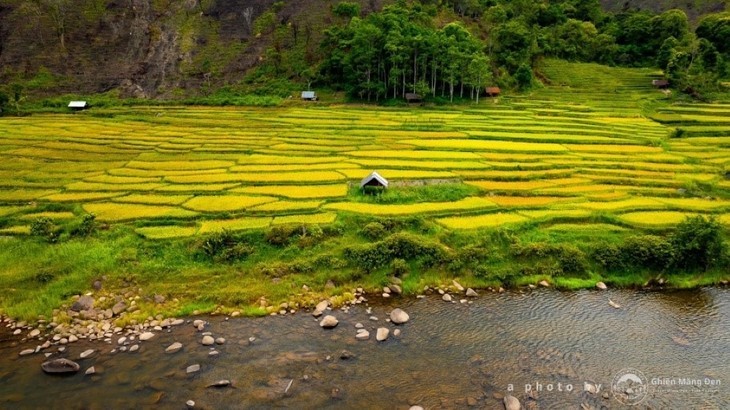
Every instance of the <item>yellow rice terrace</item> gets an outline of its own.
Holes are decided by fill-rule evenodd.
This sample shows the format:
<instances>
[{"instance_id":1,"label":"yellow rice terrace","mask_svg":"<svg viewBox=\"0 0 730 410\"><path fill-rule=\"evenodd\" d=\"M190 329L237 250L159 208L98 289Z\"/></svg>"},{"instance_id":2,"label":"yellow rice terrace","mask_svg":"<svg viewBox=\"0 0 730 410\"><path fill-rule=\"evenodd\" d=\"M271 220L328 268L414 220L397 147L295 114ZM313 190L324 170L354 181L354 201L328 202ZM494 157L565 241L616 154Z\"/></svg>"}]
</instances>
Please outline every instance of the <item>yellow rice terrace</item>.
<instances>
[{"instance_id":1,"label":"yellow rice terrace","mask_svg":"<svg viewBox=\"0 0 730 410\"><path fill-rule=\"evenodd\" d=\"M95 277L105 276L117 288L135 284L182 301L170 309L182 310L186 302L205 310L220 305L253 305L261 296L284 301L303 287L345 296L355 282L376 288L393 276L402 277L406 293L455 277L473 286L523 285L543 280L562 287L592 286L599 278L619 286L641 284L658 275L680 275L683 266L606 259L640 235L671 241L672 229L688 217L703 216L727 233L730 217L730 104L673 104L664 93L651 88L651 70L622 70L623 76L597 78L590 89L569 86L565 67L556 67L554 85L525 96L503 97L457 108L294 105L275 108L208 108L192 107L95 109L77 114L41 114L0 120L0 234L4 245L2 286L10 291L1 305L17 316L52 307L76 293L84 292ZM714 265L686 267L702 272L688 279L678 276L673 283L678 287L720 282L728 277ZM360 181L374 170L388 181L388 189L361 190ZM95 233L85 240L73 235L84 226L84 217ZM153 259L178 258L179 264L163 268ZM286 286L266 288L270 277L279 278ZM88 258L79 264L64 264L63 259ZM22 252L12 243L35 243ZM84 255L85 248L94 248L97 256Z\"/></svg>"}]
</instances>

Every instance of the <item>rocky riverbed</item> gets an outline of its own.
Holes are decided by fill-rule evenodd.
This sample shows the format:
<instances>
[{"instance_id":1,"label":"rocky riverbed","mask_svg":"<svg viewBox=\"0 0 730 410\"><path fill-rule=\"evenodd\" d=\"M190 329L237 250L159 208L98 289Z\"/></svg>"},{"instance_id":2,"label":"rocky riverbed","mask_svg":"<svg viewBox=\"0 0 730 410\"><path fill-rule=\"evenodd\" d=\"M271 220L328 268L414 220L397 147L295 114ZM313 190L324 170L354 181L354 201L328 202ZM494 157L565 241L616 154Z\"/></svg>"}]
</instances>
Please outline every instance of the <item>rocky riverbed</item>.
<instances>
[{"instance_id":1,"label":"rocky riverbed","mask_svg":"<svg viewBox=\"0 0 730 410\"><path fill-rule=\"evenodd\" d=\"M355 302L339 308L324 300L312 308L258 319L228 315L182 318L152 318L125 328L108 326L105 320L73 323L58 330L50 323L31 326L6 320L0 339L0 407L47 407L61 404L73 408L123 408L153 405L176 408L207 408L271 406L302 408L509 408L517 402L525 408L613 408L621 406L608 387L615 373L626 367L640 368L647 376L675 374L728 381L727 354L730 349L730 292L723 289L703 289L687 292L589 291L566 293L540 288L525 292L471 291L455 284L427 292L433 295L416 298L364 294L356 290ZM726 408L730 405L730 396L726 387L683 394L652 390L645 402L655 408L693 407ZM40 365L61 358L78 363L80 369L67 377L44 374ZM336 321L335 325L322 326L328 315ZM610 307L609 299L622 307Z\"/></svg>"}]
</instances>

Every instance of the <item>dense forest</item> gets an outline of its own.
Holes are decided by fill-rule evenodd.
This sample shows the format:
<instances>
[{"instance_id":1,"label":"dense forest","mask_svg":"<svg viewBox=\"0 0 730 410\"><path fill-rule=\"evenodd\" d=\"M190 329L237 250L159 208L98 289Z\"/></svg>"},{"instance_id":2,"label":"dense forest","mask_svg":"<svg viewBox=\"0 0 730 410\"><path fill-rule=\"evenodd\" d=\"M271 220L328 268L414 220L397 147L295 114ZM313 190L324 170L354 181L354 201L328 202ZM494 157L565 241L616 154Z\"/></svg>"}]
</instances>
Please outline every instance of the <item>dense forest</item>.
<instances>
[{"instance_id":1,"label":"dense forest","mask_svg":"<svg viewBox=\"0 0 730 410\"><path fill-rule=\"evenodd\" d=\"M27 94L45 96L61 94L114 93L122 97L149 98L207 97L255 94L285 97L307 87L345 91L351 98L374 101L402 98L407 92L440 99L478 98L485 85L524 90L547 80L539 70L542 59L548 57L610 65L663 68L673 88L693 94L720 91L730 76L730 13L726 2L706 2L706 8L655 10L634 8L631 1L619 5L600 0L304 0L297 2L269 0L242 1L193 0L182 2L162 0L0 0L0 101L17 102Z\"/></svg>"},{"instance_id":2,"label":"dense forest","mask_svg":"<svg viewBox=\"0 0 730 410\"><path fill-rule=\"evenodd\" d=\"M680 89L695 92L719 87L718 81L728 75L728 60L730 49L730 13L704 16L694 31L685 12L675 9L656 15L649 12L627 10L616 14L603 12L597 0L573 0L556 2L475 0L409 3L402 1L360 19L356 3L340 3L333 10L348 21L327 30L322 46L325 54L320 73L323 83L348 91L351 95L367 100L402 96L407 92L453 97L478 96L473 92L491 84L512 88L528 89L533 83L533 73L543 57L555 57L568 60L627 66L653 66L663 69L673 85ZM464 19L438 27L436 22L440 7L447 7ZM477 27L472 31L464 22Z\"/></svg>"}]
</instances>

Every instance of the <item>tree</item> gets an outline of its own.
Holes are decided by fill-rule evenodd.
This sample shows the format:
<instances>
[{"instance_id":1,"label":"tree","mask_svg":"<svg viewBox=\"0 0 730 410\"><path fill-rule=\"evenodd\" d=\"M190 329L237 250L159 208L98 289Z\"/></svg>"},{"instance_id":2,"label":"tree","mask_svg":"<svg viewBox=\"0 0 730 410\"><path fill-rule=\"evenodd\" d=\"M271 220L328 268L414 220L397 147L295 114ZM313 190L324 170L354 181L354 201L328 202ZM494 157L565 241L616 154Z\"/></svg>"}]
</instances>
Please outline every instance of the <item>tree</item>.
<instances>
[{"instance_id":1,"label":"tree","mask_svg":"<svg viewBox=\"0 0 730 410\"><path fill-rule=\"evenodd\" d=\"M476 90L476 103L479 104L479 97L483 88L492 81L491 68L490 62L487 56L480 52L479 52L472 55L468 68L468 74L469 82L472 87L473 91Z\"/></svg>"},{"instance_id":2,"label":"tree","mask_svg":"<svg viewBox=\"0 0 730 410\"><path fill-rule=\"evenodd\" d=\"M66 38L69 21L73 18L72 13L77 6L72 0L32 0L28 2L28 6L34 8L34 12L40 17L44 17L48 19L58 38L61 51L66 53Z\"/></svg>"},{"instance_id":3,"label":"tree","mask_svg":"<svg viewBox=\"0 0 730 410\"><path fill-rule=\"evenodd\" d=\"M553 53L557 56L565 59L572 60L591 61L595 51L591 45L595 42L598 32L595 26L589 22L584 22L574 19L570 19L561 25L555 28L553 43Z\"/></svg>"},{"instance_id":4,"label":"tree","mask_svg":"<svg viewBox=\"0 0 730 410\"><path fill-rule=\"evenodd\" d=\"M0 116L4 113L7 106L10 100L9 96L4 92L0 90Z\"/></svg>"},{"instance_id":5,"label":"tree","mask_svg":"<svg viewBox=\"0 0 730 410\"><path fill-rule=\"evenodd\" d=\"M652 43L655 46L660 46L668 37L673 37L680 41L684 40L690 33L689 26L689 21L685 12L677 9L669 10L651 19L651 27L653 36Z\"/></svg>"},{"instance_id":6,"label":"tree","mask_svg":"<svg viewBox=\"0 0 730 410\"><path fill-rule=\"evenodd\" d=\"M497 61L503 65L511 72L513 72L522 65L531 61L533 50L533 34L527 26L519 21L512 20L500 26L495 33L495 37L497 45L496 50L496 55Z\"/></svg>"},{"instance_id":7,"label":"tree","mask_svg":"<svg viewBox=\"0 0 730 410\"><path fill-rule=\"evenodd\" d=\"M11 86L11 98L14 105L16 111L16 115L20 115L21 112L20 107L20 103L25 100L26 97L23 95L24 87L19 83L12 83Z\"/></svg>"},{"instance_id":8,"label":"tree","mask_svg":"<svg viewBox=\"0 0 730 410\"><path fill-rule=\"evenodd\" d=\"M343 1L335 5L332 10L335 15L346 18L352 18L360 15L360 6L358 3L348 2Z\"/></svg>"},{"instance_id":9,"label":"tree","mask_svg":"<svg viewBox=\"0 0 730 410\"><path fill-rule=\"evenodd\" d=\"M529 65L525 63L520 66L514 74L514 78L518 86L521 90L529 89L532 85L533 81L533 74L532 69Z\"/></svg>"},{"instance_id":10,"label":"tree","mask_svg":"<svg viewBox=\"0 0 730 410\"><path fill-rule=\"evenodd\" d=\"M696 30L696 35L700 38L706 39L712 43L720 53L726 54L730 54L730 12L726 12L724 13L720 13L707 15L700 21Z\"/></svg>"},{"instance_id":11,"label":"tree","mask_svg":"<svg viewBox=\"0 0 730 410\"><path fill-rule=\"evenodd\" d=\"M672 55L673 50L677 48L680 44L678 40L674 37L670 36L663 42L658 52L656 62L657 67L664 69L666 69Z\"/></svg>"},{"instance_id":12,"label":"tree","mask_svg":"<svg viewBox=\"0 0 730 410\"><path fill-rule=\"evenodd\" d=\"M722 225L713 217L709 219L703 216L695 216L686 219L678 225L671 238L671 242L674 250L674 266L681 269L690 270L702 269L706 271L723 263L727 252L727 247L722 240Z\"/></svg>"}]
</instances>

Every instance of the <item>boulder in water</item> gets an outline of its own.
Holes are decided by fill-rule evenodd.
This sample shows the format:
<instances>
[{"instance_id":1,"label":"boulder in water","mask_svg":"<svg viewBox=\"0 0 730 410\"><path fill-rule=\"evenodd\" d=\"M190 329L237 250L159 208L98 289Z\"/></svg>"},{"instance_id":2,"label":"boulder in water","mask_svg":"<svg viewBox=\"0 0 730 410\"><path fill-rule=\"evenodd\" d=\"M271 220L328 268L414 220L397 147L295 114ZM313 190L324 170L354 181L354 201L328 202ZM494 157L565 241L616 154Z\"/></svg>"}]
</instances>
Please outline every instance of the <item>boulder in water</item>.
<instances>
[{"instance_id":1,"label":"boulder in water","mask_svg":"<svg viewBox=\"0 0 730 410\"><path fill-rule=\"evenodd\" d=\"M77 363L70 360L61 358L45 362L41 365L43 371L50 374L64 374L75 373L80 370L80 365Z\"/></svg>"},{"instance_id":2,"label":"boulder in water","mask_svg":"<svg viewBox=\"0 0 730 410\"><path fill-rule=\"evenodd\" d=\"M402 324L406 323L409 319L409 315L406 312L399 308L395 308L390 314L390 318L392 323L397 324Z\"/></svg>"},{"instance_id":3,"label":"boulder in water","mask_svg":"<svg viewBox=\"0 0 730 410\"><path fill-rule=\"evenodd\" d=\"M337 318L331 315L326 315L320 323L321 328L329 329L333 328L337 326L339 322L338 322Z\"/></svg>"},{"instance_id":4,"label":"boulder in water","mask_svg":"<svg viewBox=\"0 0 730 410\"><path fill-rule=\"evenodd\" d=\"M211 384L206 387L210 388L220 388L227 387L231 385L231 381L226 379L222 379L224 380L215 381L217 382Z\"/></svg>"},{"instance_id":5,"label":"boulder in water","mask_svg":"<svg viewBox=\"0 0 730 410\"><path fill-rule=\"evenodd\" d=\"M376 340L379 341L383 341L387 340L388 337L390 332L387 328L382 327L377 329L376 336Z\"/></svg>"},{"instance_id":6,"label":"boulder in water","mask_svg":"<svg viewBox=\"0 0 730 410\"><path fill-rule=\"evenodd\" d=\"M513 396L509 395L508 395L504 397L503 402L506 410L519 410L521 409L521 405L518 399Z\"/></svg>"}]
</instances>

